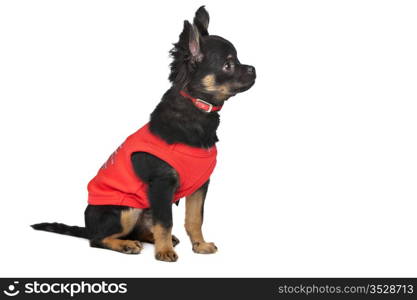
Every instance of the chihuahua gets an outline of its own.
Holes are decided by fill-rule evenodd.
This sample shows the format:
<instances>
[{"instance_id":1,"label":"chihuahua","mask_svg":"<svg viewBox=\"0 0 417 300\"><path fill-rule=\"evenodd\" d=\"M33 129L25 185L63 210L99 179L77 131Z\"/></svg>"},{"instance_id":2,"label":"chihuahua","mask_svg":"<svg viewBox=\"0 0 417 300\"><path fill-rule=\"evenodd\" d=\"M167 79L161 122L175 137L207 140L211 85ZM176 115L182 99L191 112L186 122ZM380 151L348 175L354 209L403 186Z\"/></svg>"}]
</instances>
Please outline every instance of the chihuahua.
<instances>
[{"instance_id":1,"label":"chihuahua","mask_svg":"<svg viewBox=\"0 0 417 300\"><path fill-rule=\"evenodd\" d=\"M226 100L253 87L257 75L253 66L241 64L238 59L236 50L232 43L222 37L208 34L209 15L203 5L197 10L192 25L186 20L178 41L170 52L173 59L169 79L172 85L165 93L159 103L151 114L149 122L125 140L109 158L88 185L88 205L85 211L85 227L71 226L60 223L42 223L31 225L35 229L85 238L89 240L91 246L113 250L128 254L139 254L142 248L142 242L155 243L155 258L162 261L173 262L179 259L173 247L180 241L171 233L172 225L172 204L177 203L181 198L185 198L185 229L190 238L194 252L204 254L216 253L217 249L216 244L205 241L202 231L204 204L209 184L210 176L216 164L217 149L215 145L218 140L216 133L220 121L219 112Z\"/></svg>"}]
</instances>

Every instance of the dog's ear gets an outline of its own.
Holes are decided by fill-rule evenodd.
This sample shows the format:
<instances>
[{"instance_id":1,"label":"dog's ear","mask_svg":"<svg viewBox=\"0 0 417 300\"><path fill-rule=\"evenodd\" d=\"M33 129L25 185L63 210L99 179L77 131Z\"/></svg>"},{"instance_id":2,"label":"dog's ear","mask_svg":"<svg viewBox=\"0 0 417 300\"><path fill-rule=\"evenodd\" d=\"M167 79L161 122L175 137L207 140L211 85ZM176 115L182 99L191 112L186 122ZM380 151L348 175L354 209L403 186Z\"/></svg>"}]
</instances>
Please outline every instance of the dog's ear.
<instances>
[{"instance_id":1,"label":"dog's ear","mask_svg":"<svg viewBox=\"0 0 417 300\"><path fill-rule=\"evenodd\" d=\"M208 35L209 15L207 11L204 6L202 6L196 11L195 16L193 22L195 27L196 26L201 36L206 36Z\"/></svg>"},{"instance_id":2,"label":"dog's ear","mask_svg":"<svg viewBox=\"0 0 417 300\"><path fill-rule=\"evenodd\" d=\"M200 35L198 30L196 26L190 26L189 44L189 48L192 58L192 62L200 62L202 59L202 55L200 47Z\"/></svg>"},{"instance_id":3,"label":"dog's ear","mask_svg":"<svg viewBox=\"0 0 417 300\"><path fill-rule=\"evenodd\" d=\"M200 62L203 57L200 47L200 35L198 30L195 25L191 25L188 21L184 21L184 27L179 37L179 41L174 44L174 48L169 52L173 58L171 65L171 72L169 78L170 81L179 84L185 84L188 80L188 74L192 71L194 67L196 62Z\"/></svg>"},{"instance_id":4,"label":"dog's ear","mask_svg":"<svg viewBox=\"0 0 417 300\"><path fill-rule=\"evenodd\" d=\"M196 62L200 62L202 59L202 55L200 47L200 37L199 32L195 25L191 25L188 21L184 21L184 27L183 31L180 36L180 42L183 46L185 49L186 47L189 52L190 56L189 55L190 60L192 63Z\"/></svg>"}]
</instances>

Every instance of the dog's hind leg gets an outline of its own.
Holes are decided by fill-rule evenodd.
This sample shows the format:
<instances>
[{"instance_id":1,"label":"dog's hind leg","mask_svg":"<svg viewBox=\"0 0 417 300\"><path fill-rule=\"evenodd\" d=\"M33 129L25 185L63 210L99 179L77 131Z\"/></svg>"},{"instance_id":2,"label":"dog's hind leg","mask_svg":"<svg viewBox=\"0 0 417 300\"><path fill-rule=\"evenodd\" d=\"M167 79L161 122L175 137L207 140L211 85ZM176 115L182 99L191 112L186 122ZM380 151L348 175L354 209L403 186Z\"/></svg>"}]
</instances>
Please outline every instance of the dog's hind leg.
<instances>
[{"instance_id":1,"label":"dog's hind leg","mask_svg":"<svg viewBox=\"0 0 417 300\"><path fill-rule=\"evenodd\" d=\"M90 246L95 247L104 248L128 254L138 254L142 249L142 244L137 240L132 240L122 239L132 231L142 211L142 210L133 208L118 206L101 206L103 205L93 206L88 206L85 214L87 227L90 237Z\"/></svg>"}]
</instances>

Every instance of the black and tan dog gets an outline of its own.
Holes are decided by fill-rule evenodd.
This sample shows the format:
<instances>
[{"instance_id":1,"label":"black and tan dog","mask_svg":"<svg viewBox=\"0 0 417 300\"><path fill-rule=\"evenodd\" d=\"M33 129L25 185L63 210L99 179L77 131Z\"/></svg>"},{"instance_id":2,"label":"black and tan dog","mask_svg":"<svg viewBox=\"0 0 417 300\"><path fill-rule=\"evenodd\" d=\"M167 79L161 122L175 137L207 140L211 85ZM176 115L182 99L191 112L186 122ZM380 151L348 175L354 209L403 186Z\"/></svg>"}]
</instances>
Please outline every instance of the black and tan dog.
<instances>
[{"instance_id":1,"label":"black and tan dog","mask_svg":"<svg viewBox=\"0 0 417 300\"><path fill-rule=\"evenodd\" d=\"M248 90L255 82L255 67L241 64L238 60L236 50L230 42L221 37L208 34L209 16L204 7L200 7L196 12L193 24L186 21L178 42L170 52L173 58L169 79L173 86L164 94L161 101L151 115L149 126L149 132L168 145L179 145L201 149L212 149L218 140L216 133L219 123L218 111L226 100L238 93ZM155 258L164 261L177 261L177 255L173 248L179 241L171 234L172 222L172 205L175 193L181 188L181 179L178 170L158 156L145 151L137 151L129 156L129 166L137 180L145 183L149 208L142 209L126 205L93 205L89 202L85 212L85 221L86 227L70 226L58 223L43 223L32 225L34 229L59 233L90 239L90 246L105 248L125 253L135 254L140 252L142 248L141 242L155 243ZM193 251L197 253L213 253L217 251L215 244L206 242L202 234L203 208L209 183L208 179L200 185L190 194L186 195L186 207L185 228L191 240Z\"/></svg>"}]
</instances>

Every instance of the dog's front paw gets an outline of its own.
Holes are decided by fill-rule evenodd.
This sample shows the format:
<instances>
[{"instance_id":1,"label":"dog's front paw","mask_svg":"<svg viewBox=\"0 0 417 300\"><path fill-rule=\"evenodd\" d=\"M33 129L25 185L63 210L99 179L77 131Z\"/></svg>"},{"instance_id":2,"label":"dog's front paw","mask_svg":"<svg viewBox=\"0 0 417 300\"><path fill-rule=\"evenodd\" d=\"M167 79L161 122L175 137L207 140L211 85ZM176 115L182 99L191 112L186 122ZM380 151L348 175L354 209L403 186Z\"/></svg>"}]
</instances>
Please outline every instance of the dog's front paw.
<instances>
[{"instance_id":1,"label":"dog's front paw","mask_svg":"<svg viewBox=\"0 0 417 300\"><path fill-rule=\"evenodd\" d=\"M158 251L155 253L155 257L157 260L169 262L173 262L177 261L178 257L178 256L174 250L172 249L173 250Z\"/></svg>"},{"instance_id":2,"label":"dog's front paw","mask_svg":"<svg viewBox=\"0 0 417 300\"><path fill-rule=\"evenodd\" d=\"M204 254L209 254L217 252L218 248L217 247L214 243L201 242L197 242L193 244L193 250L195 253Z\"/></svg>"}]
</instances>

